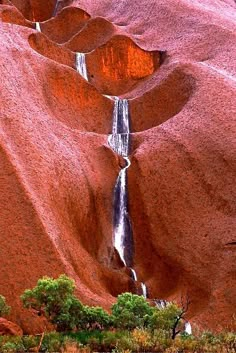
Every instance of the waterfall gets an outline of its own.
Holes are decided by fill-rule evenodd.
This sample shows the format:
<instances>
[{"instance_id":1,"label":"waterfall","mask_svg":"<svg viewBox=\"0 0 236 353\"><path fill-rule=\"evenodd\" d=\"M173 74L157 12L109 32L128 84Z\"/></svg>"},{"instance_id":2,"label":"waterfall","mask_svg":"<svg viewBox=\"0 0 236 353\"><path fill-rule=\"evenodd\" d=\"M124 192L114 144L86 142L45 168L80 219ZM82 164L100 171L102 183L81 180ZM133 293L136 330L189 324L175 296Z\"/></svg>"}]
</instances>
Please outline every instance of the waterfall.
<instances>
[{"instance_id":1,"label":"waterfall","mask_svg":"<svg viewBox=\"0 0 236 353\"><path fill-rule=\"evenodd\" d=\"M41 29L40 22L35 22L35 29L40 32L41 32Z\"/></svg>"},{"instance_id":2,"label":"waterfall","mask_svg":"<svg viewBox=\"0 0 236 353\"><path fill-rule=\"evenodd\" d=\"M86 54L77 52L76 55L76 69L83 78L87 81L88 81L87 69L86 64L86 60L85 55Z\"/></svg>"},{"instance_id":3,"label":"waterfall","mask_svg":"<svg viewBox=\"0 0 236 353\"><path fill-rule=\"evenodd\" d=\"M145 298L147 298L147 289L146 285L142 282L141 284L142 294L144 297Z\"/></svg>"},{"instance_id":4,"label":"waterfall","mask_svg":"<svg viewBox=\"0 0 236 353\"><path fill-rule=\"evenodd\" d=\"M156 299L155 301L154 299L154 302L156 306L157 307L161 309L164 309L168 304L169 303L165 300L159 299L161 300Z\"/></svg>"},{"instance_id":5,"label":"waterfall","mask_svg":"<svg viewBox=\"0 0 236 353\"><path fill-rule=\"evenodd\" d=\"M128 157L129 149L129 122L128 101L114 97L113 123L112 124L112 134L108 136L108 142L111 148L118 154L122 156L126 162L126 166L119 172L114 191L114 202L113 219L114 225L113 238L115 250L116 248L124 265L131 267L132 263L133 251L132 229L128 211L128 202L127 179L127 170L131 164Z\"/></svg>"},{"instance_id":6,"label":"waterfall","mask_svg":"<svg viewBox=\"0 0 236 353\"><path fill-rule=\"evenodd\" d=\"M138 280L137 277L136 271L132 268L130 268L132 275L133 280L136 281Z\"/></svg>"},{"instance_id":7,"label":"waterfall","mask_svg":"<svg viewBox=\"0 0 236 353\"><path fill-rule=\"evenodd\" d=\"M115 96L113 115L113 117L112 134L108 136L108 142L111 148L118 154L124 157L127 157L129 153L129 135L130 131L129 124L129 117L128 100L126 99L119 99Z\"/></svg>"},{"instance_id":8,"label":"waterfall","mask_svg":"<svg viewBox=\"0 0 236 353\"><path fill-rule=\"evenodd\" d=\"M128 212L128 207L127 184L127 169L130 165L129 157L124 157L127 163L125 167L119 173L115 187L114 194L114 246L118 252L122 261L125 266L132 266L133 247L132 232L131 224Z\"/></svg>"},{"instance_id":9,"label":"waterfall","mask_svg":"<svg viewBox=\"0 0 236 353\"><path fill-rule=\"evenodd\" d=\"M129 107L127 99L119 99L118 97L108 96L106 98L112 99L114 103L113 115L112 132L108 137L108 143L115 153L123 157L126 162L126 166L120 171L116 182L114 193L114 213L113 219L114 225L113 236L114 246L118 253L123 263L126 267L130 267L132 278L135 282L138 282L138 277L135 271L132 267L133 259L133 240L132 229L128 209L127 171L131 164L131 163L128 157L129 154L130 140ZM147 288L145 284L141 282L142 295L147 299Z\"/></svg>"},{"instance_id":10,"label":"waterfall","mask_svg":"<svg viewBox=\"0 0 236 353\"><path fill-rule=\"evenodd\" d=\"M185 333L186 333L190 335L192 334L192 328L190 323L189 322L185 322L185 328L184 329Z\"/></svg>"}]
</instances>

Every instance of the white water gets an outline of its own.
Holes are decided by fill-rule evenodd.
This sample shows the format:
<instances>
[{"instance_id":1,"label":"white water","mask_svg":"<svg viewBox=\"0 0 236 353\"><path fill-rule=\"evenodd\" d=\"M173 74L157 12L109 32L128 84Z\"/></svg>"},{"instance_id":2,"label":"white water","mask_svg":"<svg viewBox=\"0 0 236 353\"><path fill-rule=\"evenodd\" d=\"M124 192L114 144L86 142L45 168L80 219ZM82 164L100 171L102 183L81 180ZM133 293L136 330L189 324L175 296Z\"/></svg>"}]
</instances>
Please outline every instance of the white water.
<instances>
[{"instance_id":1,"label":"white water","mask_svg":"<svg viewBox=\"0 0 236 353\"><path fill-rule=\"evenodd\" d=\"M114 194L114 233L114 247L118 252L122 261L126 267L128 265L132 262L132 234L131 225L128 212L127 182L127 170L131 164L128 157L129 151L129 122L128 101L117 98L119 97L114 97L114 104L112 128L112 134L108 136L108 142L111 148L118 154L122 156L126 162L126 165L119 173L115 187Z\"/></svg>"},{"instance_id":2,"label":"white water","mask_svg":"<svg viewBox=\"0 0 236 353\"><path fill-rule=\"evenodd\" d=\"M85 55L86 54L77 52L76 55L76 69L83 78L87 81L88 81L87 69L86 64L86 60Z\"/></svg>"},{"instance_id":3,"label":"white water","mask_svg":"<svg viewBox=\"0 0 236 353\"><path fill-rule=\"evenodd\" d=\"M164 300L160 299L161 300L154 300L155 304L158 308L163 309L168 305L168 302Z\"/></svg>"},{"instance_id":4,"label":"white water","mask_svg":"<svg viewBox=\"0 0 236 353\"><path fill-rule=\"evenodd\" d=\"M118 252L122 261L126 267L132 265L132 259L133 253L131 252L132 248L132 231L128 211L127 184L127 169L130 167L131 163L128 157L129 153L130 134L129 113L128 99L119 99L118 97L106 96L114 101L112 132L108 137L108 142L113 151L122 156L126 160L126 165L120 172L118 176L115 188L115 203L115 213L114 236L114 247ZM141 283L142 296L147 299L147 288L145 284ZM138 277L134 269L130 267L133 280L138 282Z\"/></svg>"},{"instance_id":5,"label":"white water","mask_svg":"<svg viewBox=\"0 0 236 353\"><path fill-rule=\"evenodd\" d=\"M184 330L187 334L191 335L192 333L192 328L190 323L188 322L186 322L185 325L185 329Z\"/></svg>"},{"instance_id":6,"label":"white water","mask_svg":"<svg viewBox=\"0 0 236 353\"><path fill-rule=\"evenodd\" d=\"M41 29L40 22L36 22L35 25L35 29L40 32L41 32Z\"/></svg>"},{"instance_id":7,"label":"white water","mask_svg":"<svg viewBox=\"0 0 236 353\"><path fill-rule=\"evenodd\" d=\"M129 135L130 131L129 124L129 120L128 99L119 99L116 97L114 97L114 105L113 116L112 133L108 137L108 142L111 148L118 154L124 157L127 157L129 153Z\"/></svg>"},{"instance_id":8,"label":"white water","mask_svg":"<svg viewBox=\"0 0 236 353\"><path fill-rule=\"evenodd\" d=\"M145 297L143 298L147 298L147 288L145 284L143 283L141 283L142 295Z\"/></svg>"},{"instance_id":9,"label":"white water","mask_svg":"<svg viewBox=\"0 0 236 353\"><path fill-rule=\"evenodd\" d=\"M112 149L118 154L124 157L128 156L129 148L129 134L112 134L108 136L108 142Z\"/></svg>"},{"instance_id":10,"label":"white water","mask_svg":"<svg viewBox=\"0 0 236 353\"><path fill-rule=\"evenodd\" d=\"M127 164L120 172L118 176L117 182L115 188L115 190L119 189L118 222L115 226L114 231L114 245L119 254L121 259L125 266L127 266L127 263L125 257L125 239L127 234L126 233L126 224L128 216L127 203L127 198L126 194L127 192L126 177L127 179L126 171L130 164L128 157L125 157Z\"/></svg>"},{"instance_id":11,"label":"white water","mask_svg":"<svg viewBox=\"0 0 236 353\"><path fill-rule=\"evenodd\" d=\"M137 281L137 276L136 271L132 268L130 268L132 275L134 281Z\"/></svg>"},{"instance_id":12,"label":"white water","mask_svg":"<svg viewBox=\"0 0 236 353\"><path fill-rule=\"evenodd\" d=\"M123 134L121 133L129 134L130 130L129 129L129 115L128 100L126 99L120 99L116 97L115 98L113 114L113 119L112 134Z\"/></svg>"}]
</instances>

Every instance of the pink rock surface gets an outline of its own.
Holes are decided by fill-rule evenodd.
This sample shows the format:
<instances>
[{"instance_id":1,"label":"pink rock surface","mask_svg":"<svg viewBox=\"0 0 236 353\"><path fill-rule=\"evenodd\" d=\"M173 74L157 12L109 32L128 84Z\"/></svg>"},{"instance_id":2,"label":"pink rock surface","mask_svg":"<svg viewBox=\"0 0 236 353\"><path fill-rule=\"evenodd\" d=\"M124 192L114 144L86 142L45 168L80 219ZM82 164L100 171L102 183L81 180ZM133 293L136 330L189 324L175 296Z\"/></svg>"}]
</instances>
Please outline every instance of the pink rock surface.
<instances>
[{"instance_id":1,"label":"pink rock surface","mask_svg":"<svg viewBox=\"0 0 236 353\"><path fill-rule=\"evenodd\" d=\"M99 42L104 46L114 33L129 37L141 50L163 52L161 67L140 80L125 95L130 99L132 142L131 166L128 173L130 209L135 245L134 267L140 280L146 283L151 298L178 299L183 294L188 294L192 303L188 315L189 320L204 328L219 330L230 325L235 304L235 268L236 193L235 189L236 163L235 113L236 65L236 6L233 0L175 1L129 1L101 0L59 1L56 19L49 19L53 9L53 1L47 11L45 3L37 7L23 0L13 2L27 20L23 21L13 6L0 5L1 14L7 7L7 14L0 27L1 50L0 55L1 80L0 159L0 196L1 202L0 219L1 259L0 292L14 309L10 318L27 332L41 331L46 323L22 309L19 297L25 289L35 285L38 278L44 275L53 276L66 273L75 279L79 298L88 304L98 304L108 308L118 293L132 289L133 284L128 274L115 259L112 243L112 198L115 182L121 161L107 146L107 134L111 132L112 114L112 102L101 95L95 87L81 78L74 68L74 52L77 36L89 41L90 32L96 54L95 26L89 24L95 17L105 18L98 24ZM42 24L43 35L29 28L32 20L46 21ZM107 32L107 22L112 23L111 32ZM34 7L38 17L33 19L32 11ZM100 23L104 23L104 39ZM72 21L67 32L67 21ZM72 23L79 16L81 21ZM83 8L84 12L73 7Z\"/></svg>"}]
</instances>

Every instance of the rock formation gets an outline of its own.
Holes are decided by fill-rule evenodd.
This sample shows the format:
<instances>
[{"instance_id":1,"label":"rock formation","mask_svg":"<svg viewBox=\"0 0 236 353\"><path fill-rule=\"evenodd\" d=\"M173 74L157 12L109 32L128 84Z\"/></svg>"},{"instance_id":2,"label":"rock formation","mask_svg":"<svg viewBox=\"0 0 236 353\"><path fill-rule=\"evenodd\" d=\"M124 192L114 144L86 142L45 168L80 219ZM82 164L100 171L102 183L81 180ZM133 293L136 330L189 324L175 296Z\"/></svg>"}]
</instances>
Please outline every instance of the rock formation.
<instances>
[{"instance_id":1,"label":"rock formation","mask_svg":"<svg viewBox=\"0 0 236 353\"><path fill-rule=\"evenodd\" d=\"M7 320L3 318L0 318L0 335L5 335L10 336L8 335L17 336L21 336L23 335L23 331L22 330L19 326L14 323Z\"/></svg>"},{"instance_id":2,"label":"rock formation","mask_svg":"<svg viewBox=\"0 0 236 353\"><path fill-rule=\"evenodd\" d=\"M134 268L148 288L150 298L172 300L188 294L191 304L187 319L203 328L218 330L230 326L235 305L236 194L234 182L236 175L236 105L235 101L236 81L236 6L234 0L162 0L158 1L74 0L1 0L0 5L0 68L1 72L0 143L1 147L0 158L0 259L1 263L0 292L12 307L11 320L30 333L41 331L46 323L22 309L19 297L25 289L35 285L40 276L55 276L64 272L75 279L78 297L85 303L100 305L108 309L117 294L134 289L134 283L114 252L112 236L112 198L115 182L123 161L112 151L107 142L107 135L111 133L113 102L104 95L117 95L130 100L130 108L132 139L130 158L131 166L128 171L129 209L132 224L134 245ZM86 53L89 83L76 72L75 61L76 51ZM35 21L40 22L41 33L35 30Z\"/></svg>"}]
</instances>

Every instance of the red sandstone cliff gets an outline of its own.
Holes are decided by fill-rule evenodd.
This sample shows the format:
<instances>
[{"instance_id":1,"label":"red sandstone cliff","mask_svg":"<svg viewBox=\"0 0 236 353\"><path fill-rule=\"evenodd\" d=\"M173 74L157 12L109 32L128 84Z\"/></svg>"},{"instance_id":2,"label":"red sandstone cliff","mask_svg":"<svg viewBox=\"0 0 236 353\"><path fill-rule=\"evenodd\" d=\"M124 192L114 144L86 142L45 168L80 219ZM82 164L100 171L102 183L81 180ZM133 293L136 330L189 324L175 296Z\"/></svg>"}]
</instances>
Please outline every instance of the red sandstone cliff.
<instances>
[{"instance_id":1,"label":"red sandstone cliff","mask_svg":"<svg viewBox=\"0 0 236 353\"><path fill-rule=\"evenodd\" d=\"M132 284L129 275L112 261L112 195L120 162L107 145L107 135L111 130L113 103L101 94L122 95L130 99L132 138L131 166L129 170L129 197L135 247L134 266L141 280L147 284L151 298L174 299L187 292L192 302L188 315L190 320L205 328L220 329L230 324L235 306L236 193L235 188L236 166L236 106L235 102L236 80L236 6L233 0L130 1L101 0L59 1L55 10L55 1L1 0L0 5L0 68L1 72L0 107L0 201L0 258L1 262L0 291L13 308L11 318L27 332L36 332L44 325L22 309L19 297L25 288L34 286L38 278L44 275L55 276L65 272L76 280L78 296L86 303L103 305L107 309L119 292L131 290ZM90 84L75 71L75 51L86 52ZM36 33L33 21L41 21L42 33Z\"/></svg>"}]
</instances>

